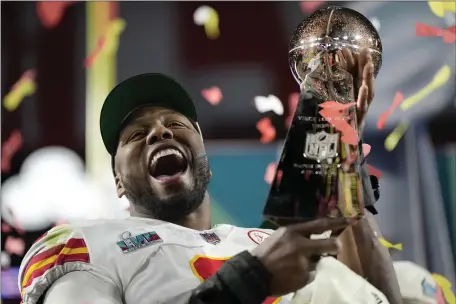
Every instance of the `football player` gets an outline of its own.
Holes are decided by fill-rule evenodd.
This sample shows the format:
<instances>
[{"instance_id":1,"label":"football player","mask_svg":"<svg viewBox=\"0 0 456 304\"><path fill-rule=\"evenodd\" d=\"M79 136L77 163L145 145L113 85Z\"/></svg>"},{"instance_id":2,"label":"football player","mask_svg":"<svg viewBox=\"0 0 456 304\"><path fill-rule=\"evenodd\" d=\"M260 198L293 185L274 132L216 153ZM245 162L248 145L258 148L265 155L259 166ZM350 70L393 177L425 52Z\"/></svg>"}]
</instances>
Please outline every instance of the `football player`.
<instances>
[{"instance_id":1,"label":"football player","mask_svg":"<svg viewBox=\"0 0 456 304\"><path fill-rule=\"evenodd\" d=\"M249 304L270 303L309 303L322 304L401 303L399 288L388 252L378 242L371 214L357 222L347 219L321 219L280 228L276 231L220 225L211 228L210 203L207 188L211 175L194 104L185 89L170 77L160 74L143 74L127 79L115 87L107 97L101 110L100 123L101 134L105 147L112 157L112 166L118 197L127 197L131 205L131 218L116 220L104 220L58 226L52 229L39 239L27 253L20 268L19 285L24 304L69 304L127 304L236 303ZM373 65L369 53L365 50L358 58L347 52L340 53L345 65L353 68L359 79L358 118L362 121L373 94ZM335 258L325 257L318 263L315 277L310 279L315 256L343 253L345 248L337 238L310 238L328 231L338 231L350 228L352 238L359 246L349 246L359 259L360 270L368 280L363 279ZM364 166L363 175L368 208L372 211L374 202L369 176ZM350 254L346 254L345 263L350 264Z\"/></svg>"}]
</instances>

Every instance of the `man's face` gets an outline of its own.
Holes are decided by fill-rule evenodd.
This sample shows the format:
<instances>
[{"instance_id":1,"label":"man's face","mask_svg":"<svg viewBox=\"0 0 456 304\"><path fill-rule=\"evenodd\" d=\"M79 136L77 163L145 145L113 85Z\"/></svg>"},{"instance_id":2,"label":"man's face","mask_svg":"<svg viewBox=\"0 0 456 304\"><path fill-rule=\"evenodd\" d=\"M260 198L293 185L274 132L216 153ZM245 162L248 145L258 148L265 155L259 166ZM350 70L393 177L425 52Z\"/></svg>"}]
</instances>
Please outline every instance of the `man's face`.
<instances>
[{"instance_id":1,"label":"man's face","mask_svg":"<svg viewBox=\"0 0 456 304\"><path fill-rule=\"evenodd\" d=\"M147 107L139 110L133 115L120 134L115 161L116 183L119 197L126 195L130 202L144 212L157 219L168 221L180 220L197 209L203 201L210 178L210 170L202 139L200 135L189 120L182 115L169 109L158 107Z\"/></svg>"}]
</instances>

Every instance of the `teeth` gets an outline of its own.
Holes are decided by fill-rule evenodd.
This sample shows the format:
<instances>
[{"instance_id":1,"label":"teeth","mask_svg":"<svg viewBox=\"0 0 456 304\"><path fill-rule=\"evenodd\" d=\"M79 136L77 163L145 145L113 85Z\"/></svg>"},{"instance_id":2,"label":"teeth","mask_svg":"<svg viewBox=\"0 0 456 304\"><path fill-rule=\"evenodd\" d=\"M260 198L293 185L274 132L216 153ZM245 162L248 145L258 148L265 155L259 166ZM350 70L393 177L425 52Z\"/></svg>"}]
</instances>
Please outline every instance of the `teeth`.
<instances>
[{"instance_id":1,"label":"teeth","mask_svg":"<svg viewBox=\"0 0 456 304\"><path fill-rule=\"evenodd\" d=\"M183 158L183 156L180 151L177 150L172 148L167 148L169 149L162 150L156 153L153 158L152 161L152 165L156 163L159 158L169 155L173 154L180 158Z\"/></svg>"}]
</instances>

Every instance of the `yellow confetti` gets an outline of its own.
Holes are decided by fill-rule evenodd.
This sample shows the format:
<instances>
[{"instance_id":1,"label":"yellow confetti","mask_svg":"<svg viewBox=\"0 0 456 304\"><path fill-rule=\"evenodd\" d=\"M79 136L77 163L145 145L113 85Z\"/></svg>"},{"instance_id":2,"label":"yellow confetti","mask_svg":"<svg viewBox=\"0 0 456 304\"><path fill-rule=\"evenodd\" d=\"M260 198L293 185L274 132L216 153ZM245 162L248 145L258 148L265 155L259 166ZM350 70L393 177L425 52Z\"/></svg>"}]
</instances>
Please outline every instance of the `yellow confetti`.
<instances>
[{"instance_id":1,"label":"yellow confetti","mask_svg":"<svg viewBox=\"0 0 456 304\"><path fill-rule=\"evenodd\" d=\"M449 66L445 65L435 74L431 82L414 95L406 99L402 102L400 106L402 110L406 110L414 105L426 97L431 93L448 82L451 74L451 70Z\"/></svg>"},{"instance_id":2,"label":"yellow confetti","mask_svg":"<svg viewBox=\"0 0 456 304\"><path fill-rule=\"evenodd\" d=\"M443 18L445 14L445 12L451 12L456 13L456 2L452 1L438 2L432 1L428 1L428 4L432 12L437 16Z\"/></svg>"},{"instance_id":3,"label":"yellow confetti","mask_svg":"<svg viewBox=\"0 0 456 304\"><path fill-rule=\"evenodd\" d=\"M394 249L401 251L402 251L403 247L402 243L394 244L391 243L383 238L378 238L379 242L385 247L389 249L393 248Z\"/></svg>"},{"instance_id":4,"label":"yellow confetti","mask_svg":"<svg viewBox=\"0 0 456 304\"><path fill-rule=\"evenodd\" d=\"M119 39L120 35L126 27L126 23L124 19L120 18L118 18L110 23L105 36L106 42L103 52L105 52L105 54L113 54L117 52L119 45Z\"/></svg>"},{"instance_id":5,"label":"yellow confetti","mask_svg":"<svg viewBox=\"0 0 456 304\"><path fill-rule=\"evenodd\" d=\"M403 121L389 134L385 140L384 145L386 150L390 152L395 149L400 140L403 136L407 130L409 126L409 124L407 121Z\"/></svg>"},{"instance_id":6,"label":"yellow confetti","mask_svg":"<svg viewBox=\"0 0 456 304\"><path fill-rule=\"evenodd\" d=\"M439 274L433 273L432 276L438 286L442 289L443 295L445 299L448 304L456 304L456 299L455 295L452 291L451 287L452 285L450 281L446 278L443 276Z\"/></svg>"},{"instance_id":7,"label":"yellow confetti","mask_svg":"<svg viewBox=\"0 0 456 304\"><path fill-rule=\"evenodd\" d=\"M195 11L193 16L195 24L204 26L207 37L211 39L215 39L220 36L219 21L219 16L216 10L211 7L207 6L202 6Z\"/></svg>"},{"instance_id":8,"label":"yellow confetti","mask_svg":"<svg viewBox=\"0 0 456 304\"><path fill-rule=\"evenodd\" d=\"M36 85L34 80L35 76L35 70L27 70L21 77L18 82L14 85L9 93L5 96L3 100L3 104L6 109L11 112L17 109L24 98L33 94L36 90Z\"/></svg>"}]
</instances>

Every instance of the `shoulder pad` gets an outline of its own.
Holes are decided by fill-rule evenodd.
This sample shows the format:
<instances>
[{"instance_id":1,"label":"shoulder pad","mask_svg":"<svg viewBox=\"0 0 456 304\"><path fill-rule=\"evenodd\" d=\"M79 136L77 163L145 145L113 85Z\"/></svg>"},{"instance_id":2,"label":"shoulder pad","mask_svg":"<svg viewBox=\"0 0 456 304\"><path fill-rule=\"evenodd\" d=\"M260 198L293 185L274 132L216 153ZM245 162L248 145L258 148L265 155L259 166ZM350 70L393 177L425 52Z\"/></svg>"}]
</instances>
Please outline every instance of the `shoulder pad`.
<instances>
[{"instance_id":1,"label":"shoulder pad","mask_svg":"<svg viewBox=\"0 0 456 304\"><path fill-rule=\"evenodd\" d=\"M32 246L25 256L21 264L18 281L21 294L24 303L35 303L49 287L53 283L59 278L70 271L81 270L86 270L90 262L89 252L85 241L82 234L78 228L72 225L61 225L53 228L38 239Z\"/></svg>"}]
</instances>

